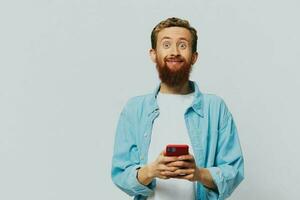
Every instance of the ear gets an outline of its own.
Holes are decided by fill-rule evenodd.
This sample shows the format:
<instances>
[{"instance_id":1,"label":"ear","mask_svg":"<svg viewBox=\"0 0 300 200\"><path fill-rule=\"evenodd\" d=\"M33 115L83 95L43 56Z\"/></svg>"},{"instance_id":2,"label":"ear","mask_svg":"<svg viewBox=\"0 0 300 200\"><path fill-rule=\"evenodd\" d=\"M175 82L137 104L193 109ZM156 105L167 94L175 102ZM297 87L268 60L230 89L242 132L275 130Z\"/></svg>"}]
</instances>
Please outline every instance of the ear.
<instances>
[{"instance_id":1,"label":"ear","mask_svg":"<svg viewBox=\"0 0 300 200\"><path fill-rule=\"evenodd\" d=\"M194 52L192 55L192 66L195 62L196 64L196 62L198 58L198 52Z\"/></svg>"},{"instance_id":2,"label":"ear","mask_svg":"<svg viewBox=\"0 0 300 200\"><path fill-rule=\"evenodd\" d=\"M149 52L151 60L155 63L156 63L156 53L155 49L150 49Z\"/></svg>"}]
</instances>

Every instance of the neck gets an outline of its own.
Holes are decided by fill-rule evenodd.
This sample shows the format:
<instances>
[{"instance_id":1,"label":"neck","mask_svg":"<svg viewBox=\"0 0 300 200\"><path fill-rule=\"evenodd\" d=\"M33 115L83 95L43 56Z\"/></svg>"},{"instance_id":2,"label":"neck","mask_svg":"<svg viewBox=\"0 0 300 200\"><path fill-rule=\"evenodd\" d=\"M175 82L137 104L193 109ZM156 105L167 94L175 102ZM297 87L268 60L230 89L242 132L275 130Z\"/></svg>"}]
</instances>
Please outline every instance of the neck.
<instances>
[{"instance_id":1,"label":"neck","mask_svg":"<svg viewBox=\"0 0 300 200\"><path fill-rule=\"evenodd\" d=\"M161 81L160 90L161 93L174 94L188 94L192 92L193 92L192 89L189 84L189 81L188 81L183 84L178 86L171 87L162 82Z\"/></svg>"}]
</instances>

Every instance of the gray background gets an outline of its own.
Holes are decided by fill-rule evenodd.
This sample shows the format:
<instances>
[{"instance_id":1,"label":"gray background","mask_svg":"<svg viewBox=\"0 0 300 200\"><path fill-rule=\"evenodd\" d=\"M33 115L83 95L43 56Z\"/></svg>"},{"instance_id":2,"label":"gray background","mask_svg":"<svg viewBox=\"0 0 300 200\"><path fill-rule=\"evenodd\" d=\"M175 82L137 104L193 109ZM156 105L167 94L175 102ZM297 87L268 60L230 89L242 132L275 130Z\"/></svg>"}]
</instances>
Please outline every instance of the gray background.
<instances>
[{"instance_id":1,"label":"gray background","mask_svg":"<svg viewBox=\"0 0 300 200\"><path fill-rule=\"evenodd\" d=\"M110 178L110 169L115 127L121 110L128 98L150 92L158 85L158 79L154 64L150 60L148 53L150 46L150 31L161 20L171 16L178 16L189 20L199 33L199 41L198 46L200 57L194 68L191 79L197 81L203 92L217 94L224 98L234 117L237 124L245 158L245 172L246 178L230 199L235 200L272 199L299 199L299 142L299 77L299 6L299 1L293 0L282 1L276 0L228 0L184 1L180 0L164 1L159 0L151 1L130 0L122 1L71 0L67 1L49 0L6 1L0 0L0 177L0 200L58 200L130 199L114 186Z\"/></svg>"}]
</instances>

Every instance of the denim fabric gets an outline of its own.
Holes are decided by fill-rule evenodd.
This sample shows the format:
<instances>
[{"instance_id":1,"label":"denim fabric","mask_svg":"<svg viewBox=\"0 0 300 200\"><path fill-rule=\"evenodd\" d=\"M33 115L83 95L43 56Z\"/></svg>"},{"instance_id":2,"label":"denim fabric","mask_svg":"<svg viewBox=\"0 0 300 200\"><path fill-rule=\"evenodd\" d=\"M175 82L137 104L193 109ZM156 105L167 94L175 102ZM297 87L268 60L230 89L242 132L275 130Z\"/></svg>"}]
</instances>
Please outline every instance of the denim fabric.
<instances>
[{"instance_id":1,"label":"denim fabric","mask_svg":"<svg viewBox=\"0 0 300 200\"><path fill-rule=\"evenodd\" d=\"M238 135L237 129L232 116L222 98L215 95L201 93L196 83L189 80L189 84L195 92L193 102L187 109L184 115L185 120L192 146L197 166L207 168L210 172L217 187L217 191L208 189L199 182L196 185L196 200L221 200L228 197L244 178L244 161ZM159 116L159 108L156 101L156 97L160 88L159 84L154 92L150 94L134 97L128 100L121 113L117 124L112 162L112 167L111 174L113 182L122 190L137 200L142 200L154 192L155 188L155 179L147 186L142 185L136 178L137 169L147 164L147 158L154 119Z\"/></svg>"}]
</instances>

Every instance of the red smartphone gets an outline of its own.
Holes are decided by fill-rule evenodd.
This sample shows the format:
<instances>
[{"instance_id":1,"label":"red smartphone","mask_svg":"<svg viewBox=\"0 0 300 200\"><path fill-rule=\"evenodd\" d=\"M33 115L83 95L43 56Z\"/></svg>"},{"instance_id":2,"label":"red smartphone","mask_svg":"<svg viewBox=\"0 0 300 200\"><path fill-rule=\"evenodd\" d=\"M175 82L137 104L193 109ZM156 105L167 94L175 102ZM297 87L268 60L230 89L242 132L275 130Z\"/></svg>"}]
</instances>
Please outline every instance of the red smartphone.
<instances>
[{"instance_id":1,"label":"red smartphone","mask_svg":"<svg viewBox=\"0 0 300 200\"><path fill-rule=\"evenodd\" d=\"M166 146L165 152L165 156L175 156L188 155L189 153L189 146L185 144L170 144Z\"/></svg>"}]
</instances>

